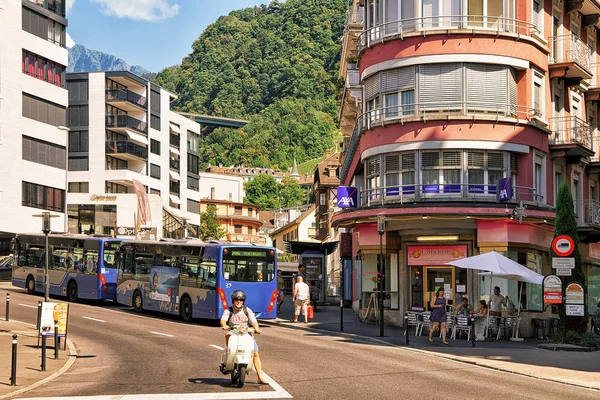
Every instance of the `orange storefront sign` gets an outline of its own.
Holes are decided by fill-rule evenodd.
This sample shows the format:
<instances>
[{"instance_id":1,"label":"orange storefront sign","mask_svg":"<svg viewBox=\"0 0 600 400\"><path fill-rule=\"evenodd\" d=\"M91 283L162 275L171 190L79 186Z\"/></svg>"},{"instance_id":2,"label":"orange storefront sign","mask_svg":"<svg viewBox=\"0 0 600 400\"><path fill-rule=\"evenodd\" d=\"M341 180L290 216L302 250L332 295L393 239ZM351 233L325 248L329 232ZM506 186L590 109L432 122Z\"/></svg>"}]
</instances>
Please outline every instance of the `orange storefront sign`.
<instances>
[{"instance_id":1,"label":"orange storefront sign","mask_svg":"<svg viewBox=\"0 0 600 400\"><path fill-rule=\"evenodd\" d=\"M451 245L429 246L407 246L408 256L408 266L444 265L447 262L453 261L467 257L467 245Z\"/></svg>"}]
</instances>

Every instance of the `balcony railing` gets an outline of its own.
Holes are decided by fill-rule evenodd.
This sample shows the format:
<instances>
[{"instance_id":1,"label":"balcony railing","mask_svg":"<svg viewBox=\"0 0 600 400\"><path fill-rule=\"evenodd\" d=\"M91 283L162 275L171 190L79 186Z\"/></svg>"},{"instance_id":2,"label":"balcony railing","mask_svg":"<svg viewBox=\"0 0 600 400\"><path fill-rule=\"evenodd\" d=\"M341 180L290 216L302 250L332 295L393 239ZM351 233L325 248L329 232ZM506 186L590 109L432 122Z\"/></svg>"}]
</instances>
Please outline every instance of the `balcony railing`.
<instances>
[{"instance_id":1,"label":"balcony railing","mask_svg":"<svg viewBox=\"0 0 600 400\"><path fill-rule=\"evenodd\" d=\"M396 203L442 202L463 201L471 201L497 203L497 185L475 184L445 183L444 184L416 184L389 186L363 190L360 192L359 201L359 207L366 207ZM513 189L513 200L534 203L542 203L544 200L543 196L538 194L535 188L515 186Z\"/></svg>"},{"instance_id":2,"label":"balcony railing","mask_svg":"<svg viewBox=\"0 0 600 400\"><path fill-rule=\"evenodd\" d=\"M346 14L346 26L356 24L362 24L364 21L364 8L363 6L357 7L350 6Z\"/></svg>"},{"instance_id":3,"label":"balcony railing","mask_svg":"<svg viewBox=\"0 0 600 400\"><path fill-rule=\"evenodd\" d=\"M559 145L562 144L577 144L588 149L592 150L592 128L588 123L577 117L560 117L558 118L551 118L552 135L550 141L551 144Z\"/></svg>"},{"instance_id":4,"label":"balcony railing","mask_svg":"<svg viewBox=\"0 0 600 400\"><path fill-rule=\"evenodd\" d=\"M148 155L148 149L131 142L125 141L105 141L105 148L106 154L128 154L136 157L142 159L147 159Z\"/></svg>"},{"instance_id":5,"label":"balcony railing","mask_svg":"<svg viewBox=\"0 0 600 400\"><path fill-rule=\"evenodd\" d=\"M346 75L346 80L345 84L346 88L350 88L357 87L360 85L360 76L359 71L356 67L356 64L351 64L348 69ZM354 68L351 67L354 66Z\"/></svg>"},{"instance_id":6,"label":"balcony railing","mask_svg":"<svg viewBox=\"0 0 600 400\"><path fill-rule=\"evenodd\" d=\"M147 110L147 98L129 90L119 89L107 89L106 92L106 100L110 102L111 101L122 101L131 103L141 107Z\"/></svg>"},{"instance_id":7,"label":"balcony railing","mask_svg":"<svg viewBox=\"0 0 600 400\"><path fill-rule=\"evenodd\" d=\"M586 81L590 87L590 89L595 88L600 88L600 63L591 63L590 66L591 71L593 75L591 79L587 79Z\"/></svg>"},{"instance_id":8,"label":"balcony railing","mask_svg":"<svg viewBox=\"0 0 600 400\"><path fill-rule=\"evenodd\" d=\"M550 64L574 62L590 71L592 62L591 57L592 50L590 46L584 42L578 37L574 35L563 35L559 36L550 37L551 43L551 51L549 62Z\"/></svg>"},{"instance_id":9,"label":"balcony railing","mask_svg":"<svg viewBox=\"0 0 600 400\"><path fill-rule=\"evenodd\" d=\"M600 228L600 203L596 200L576 200L575 203L576 213L578 214L582 213L584 215L577 215L577 226L595 226Z\"/></svg>"},{"instance_id":10,"label":"balcony railing","mask_svg":"<svg viewBox=\"0 0 600 400\"><path fill-rule=\"evenodd\" d=\"M65 17L65 0L29 0L30 2L38 5L60 16Z\"/></svg>"},{"instance_id":11,"label":"balcony railing","mask_svg":"<svg viewBox=\"0 0 600 400\"><path fill-rule=\"evenodd\" d=\"M449 34L453 31L468 30L472 32L481 31L483 33L491 31L498 35L503 34L508 34L515 35L519 38L523 36L532 36L533 32L539 35L539 29L533 24L525 21L509 18L491 16L469 15L452 15L448 16L435 16L404 19L386 23L369 28L359 36L357 44L357 53L360 53L364 48L369 47L374 43L384 42L387 38L401 37L410 33L434 30L444 30Z\"/></svg>"},{"instance_id":12,"label":"balcony railing","mask_svg":"<svg viewBox=\"0 0 600 400\"><path fill-rule=\"evenodd\" d=\"M106 115L106 128L128 128L144 134L147 134L148 131L146 122L139 120L128 115L120 115L116 116L112 115Z\"/></svg>"}]
</instances>

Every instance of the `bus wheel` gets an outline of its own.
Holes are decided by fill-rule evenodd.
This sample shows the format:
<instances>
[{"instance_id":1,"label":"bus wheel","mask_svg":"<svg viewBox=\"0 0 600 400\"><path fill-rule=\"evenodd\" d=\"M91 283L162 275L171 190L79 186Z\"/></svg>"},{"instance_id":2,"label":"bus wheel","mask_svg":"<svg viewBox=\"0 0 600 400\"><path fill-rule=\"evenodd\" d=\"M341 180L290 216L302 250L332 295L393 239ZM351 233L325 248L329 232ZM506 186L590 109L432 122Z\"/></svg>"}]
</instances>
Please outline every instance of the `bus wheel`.
<instances>
[{"instance_id":1,"label":"bus wheel","mask_svg":"<svg viewBox=\"0 0 600 400\"><path fill-rule=\"evenodd\" d=\"M189 322L192 318L192 306L190 298L186 296L182 300L180 304L180 311L181 319L185 322Z\"/></svg>"},{"instance_id":2,"label":"bus wheel","mask_svg":"<svg viewBox=\"0 0 600 400\"><path fill-rule=\"evenodd\" d=\"M78 297L78 290L77 285L74 281L70 281L67 287L67 300L70 302L76 302Z\"/></svg>"},{"instance_id":3,"label":"bus wheel","mask_svg":"<svg viewBox=\"0 0 600 400\"><path fill-rule=\"evenodd\" d=\"M143 299L140 291L138 290L137 289L134 293L133 298L133 305L134 309L136 312L141 313L143 309Z\"/></svg>"},{"instance_id":4,"label":"bus wheel","mask_svg":"<svg viewBox=\"0 0 600 400\"><path fill-rule=\"evenodd\" d=\"M28 293L30 294L34 294L35 292L35 281L33 277L32 276L28 276L26 283L26 288Z\"/></svg>"}]
</instances>

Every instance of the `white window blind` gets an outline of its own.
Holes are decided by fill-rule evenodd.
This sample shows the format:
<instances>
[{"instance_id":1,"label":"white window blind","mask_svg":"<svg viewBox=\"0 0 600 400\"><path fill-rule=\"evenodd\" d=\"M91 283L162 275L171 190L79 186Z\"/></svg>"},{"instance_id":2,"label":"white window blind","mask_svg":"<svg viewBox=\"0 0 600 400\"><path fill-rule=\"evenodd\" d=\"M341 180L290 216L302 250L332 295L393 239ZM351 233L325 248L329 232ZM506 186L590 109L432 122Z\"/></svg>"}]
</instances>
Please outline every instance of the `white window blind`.
<instances>
[{"instance_id":1,"label":"white window blind","mask_svg":"<svg viewBox=\"0 0 600 400\"><path fill-rule=\"evenodd\" d=\"M364 84L365 86L365 96L366 100L369 100L379 95L380 89L380 74L378 73L366 79Z\"/></svg>"},{"instance_id":2,"label":"white window blind","mask_svg":"<svg viewBox=\"0 0 600 400\"><path fill-rule=\"evenodd\" d=\"M469 110L478 110L497 111L503 113L508 113L508 67L499 65L467 63L467 101Z\"/></svg>"},{"instance_id":3,"label":"white window blind","mask_svg":"<svg viewBox=\"0 0 600 400\"><path fill-rule=\"evenodd\" d=\"M419 97L418 102L422 110L461 109L463 79L462 76L462 63L447 63L445 64L432 64L419 66Z\"/></svg>"},{"instance_id":4,"label":"white window blind","mask_svg":"<svg viewBox=\"0 0 600 400\"><path fill-rule=\"evenodd\" d=\"M382 73L381 91L385 93L385 92L405 90L414 89L415 83L415 79L414 66L409 66L411 67L398 68L390 70L384 71Z\"/></svg>"},{"instance_id":5,"label":"white window blind","mask_svg":"<svg viewBox=\"0 0 600 400\"><path fill-rule=\"evenodd\" d=\"M385 158L385 172L395 172L399 171L400 167L400 158L398 154L393 154L395 155L386 155Z\"/></svg>"}]
</instances>

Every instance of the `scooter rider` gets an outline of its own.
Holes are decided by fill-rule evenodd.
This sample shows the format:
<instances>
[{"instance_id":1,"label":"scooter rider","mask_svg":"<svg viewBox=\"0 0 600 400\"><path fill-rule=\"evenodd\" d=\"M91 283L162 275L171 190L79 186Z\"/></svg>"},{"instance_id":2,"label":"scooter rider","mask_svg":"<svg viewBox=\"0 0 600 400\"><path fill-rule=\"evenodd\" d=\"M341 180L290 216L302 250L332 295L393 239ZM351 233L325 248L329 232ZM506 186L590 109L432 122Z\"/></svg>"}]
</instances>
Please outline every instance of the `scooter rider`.
<instances>
[{"instance_id":1,"label":"scooter rider","mask_svg":"<svg viewBox=\"0 0 600 400\"><path fill-rule=\"evenodd\" d=\"M220 324L223 330L228 331L243 323L250 323L254 329L256 334L261 334L257 320L251 308L245 307L246 295L242 290L235 290L231 295L233 307L226 309L223 314L220 320ZM262 371L262 366L260 358L258 346L254 337L254 355L253 364L258 376L258 384L264 384L265 382ZM231 333L227 332L225 337L227 346ZM230 311L232 308L233 312Z\"/></svg>"}]
</instances>

